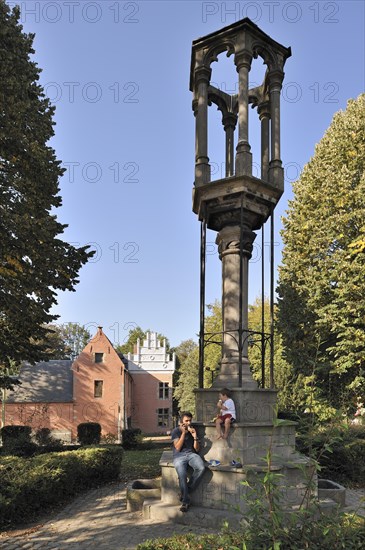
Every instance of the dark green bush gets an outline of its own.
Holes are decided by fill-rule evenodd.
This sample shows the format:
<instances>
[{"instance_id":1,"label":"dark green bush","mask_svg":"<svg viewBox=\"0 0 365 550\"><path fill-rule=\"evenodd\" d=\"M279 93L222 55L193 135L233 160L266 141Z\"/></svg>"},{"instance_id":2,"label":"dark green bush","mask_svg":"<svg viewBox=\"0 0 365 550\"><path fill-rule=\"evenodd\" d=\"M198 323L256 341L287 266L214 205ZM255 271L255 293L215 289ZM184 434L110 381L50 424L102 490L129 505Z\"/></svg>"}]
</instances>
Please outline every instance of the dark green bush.
<instances>
[{"instance_id":1,"label":"dark green bush","mask_svg":"<svg viewBox=\"0 0 365 550\"><path fill-rule=\"evenodd\" d=\"M2 450L2 454L23 457L33 456L37 451L38 447L35 443L31 441L31 426L15 425L10 426L4 426L1 430L1 434L3 445Z\"/></svg>"},{"instance_id":2,"label":"dark green bush","mask_svg":"<svg viewBox=\"0 0 365 550\"><path fill-rule=\"evenodd\" d=\"M119 478L123 451L120 446L105 446L96 448L86 448L68 452L43 454L26 460L18 457L0 457L0 527L8 527L33 518L39 514L46 512L49 507L65 502L75 495L82 491Z\"/></svg>"},{"instance_id":3,"label":"dark green bush","mask_svg":"<svg viewBox=\"0 0 365 550\"><path fill-rule=\"evenodd\" d=\"M35 439L37 443L41 448L40 451L43 452L54 452L61 451L63 447L62 441L56 438L51 435L51 429L42 427L35 432Z\"/></svg>"},{"instance_id":4,"label":"dark green bush","mask_svg":"<svg viewBox=\"0 0 365 550\"><path fill-rule=\"evenodd\" d=\"M127 450L130 449L135 449L141 444L142 438L142 434L141 429L137 428L133 428L135 429L126 429L122 430L122 444L123 448Z\"/></svg>"},{"instance_id":5,"label":"dark green bush","mask_svg":"<svg viewBox=\"0 0 365 550\"><path fill-rule=\"evenodd\" d=\"M297 448L302 454L310 455L317 459L321 467L320 476L326 478L345 484L352 483L357 484L365 479L365 426L338 427L328 426L316 432L313 436L302 434L297 437Z\"/></svg>"},{"instance_id":6,"label":"dark green bush","mask_svg":"<svg viewBox=\"0 0 365 550\"><path fill-rule=\"evenodd\" d=\"M5 426L1 429L1 434L3 445L6 445L7 441L11 439L15 439L21 436L25 439L26 437L30 442L31 436L31 427L23 425L11 425Z\"/></svg>"},{"instance_id":7,"label":"dark green bush","mask_svg":"<svg viewBox=\"0 0 365 550\"><path fill-rule=\"evenodd\" d=\"M87 423L82 423L77 426L77 436L78 442L82 445L92 445L100 443L101 435L101 427L99 423L89 422L85 422Z\"/></svg>"}]
</instances>

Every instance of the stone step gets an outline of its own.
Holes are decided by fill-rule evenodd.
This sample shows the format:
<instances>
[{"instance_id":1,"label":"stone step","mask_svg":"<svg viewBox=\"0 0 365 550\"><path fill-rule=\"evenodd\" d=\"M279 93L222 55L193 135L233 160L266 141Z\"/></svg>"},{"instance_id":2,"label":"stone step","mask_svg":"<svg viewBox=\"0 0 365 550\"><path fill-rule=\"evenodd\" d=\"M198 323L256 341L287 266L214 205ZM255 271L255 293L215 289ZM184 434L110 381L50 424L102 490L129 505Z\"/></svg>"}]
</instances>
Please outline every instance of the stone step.
<instances>
[{"instance_id":1,"label":"stone step","mask_svg":"<svg viewBox=\"0 0 365 550\"><path fill-rule=\"evenodd\" d=\"M247 523L243 514L230 510L222 510L192 505L187 512L180 512L180 504L173 505L152 499L144 501L143 508L143 518L147 521L149 519L157 521L170 521L184 525L191 525L208 528L210 527L220 529L227 521L232 530L237 530L244 527ZM338 504L330 499L320 499L318 502L321 512L330 515L337 508ZM294 512L298 512L299 506L295 505L282 510L282 512L289 515Z\"/></svg>"},{"instance_id":2,"label":"stone step","mask_svg":"<svg viewBox=\"0 0 365 550\"><path fill-rule=\"evenodd\" d=\"M143 515L144 519L151 519L161 521L171 521L185 525L192 525L218 528L223 527L223 523L227 521L237 529L241 523L245 523L243 516L236 512L228 510L223 510L207 508L199 506L191 506L187 512L180 512L180 504L174 505L151 499L143 501Z\"/></svg>"}]
</instances>

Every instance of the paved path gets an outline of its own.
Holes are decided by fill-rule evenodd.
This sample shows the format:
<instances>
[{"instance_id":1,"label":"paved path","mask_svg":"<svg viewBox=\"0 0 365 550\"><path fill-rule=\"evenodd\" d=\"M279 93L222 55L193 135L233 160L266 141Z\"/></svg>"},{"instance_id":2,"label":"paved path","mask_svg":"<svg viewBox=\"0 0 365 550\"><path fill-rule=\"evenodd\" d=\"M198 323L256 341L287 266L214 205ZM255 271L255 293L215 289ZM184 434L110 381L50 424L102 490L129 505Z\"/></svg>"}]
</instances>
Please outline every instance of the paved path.
<instances>
[{"instance_id":1,"label":"paved path","mask_svg":"<svg viewBox=\"0 0 365 550\"><path fill-rule=\"evenodd\" d=\"M138 544L144 540L192 532L198 534L218 532L211 529L185 526L176 524L158 522L151 520L143 520L140 513L136 512L131 513L126 511L126 498L125 483L117 482L101 488L89 491L76 499L50 520L43 524L18 532L0 533L0 546L2 550L39 549L53 549L66 550L75 548L83 550L96 548L101 549L116 550L135 549ZM347 490L346 511L361 508L361 515L365 516L365 506L361 499L364 495L364 490Z\"/></svg>"}]
</instances>

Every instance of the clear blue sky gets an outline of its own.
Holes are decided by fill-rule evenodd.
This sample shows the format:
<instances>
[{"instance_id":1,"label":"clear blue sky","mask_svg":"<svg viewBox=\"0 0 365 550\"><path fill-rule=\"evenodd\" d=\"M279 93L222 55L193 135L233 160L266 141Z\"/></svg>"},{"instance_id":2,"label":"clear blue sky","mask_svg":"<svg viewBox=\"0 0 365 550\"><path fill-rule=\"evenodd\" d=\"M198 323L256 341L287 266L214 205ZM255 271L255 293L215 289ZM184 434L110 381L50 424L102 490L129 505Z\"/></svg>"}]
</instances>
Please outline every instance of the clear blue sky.
<instances>
[{"instance_id":1,"label":"clear blue sky","mask_svg":"<svg viewBox=\"0 0 365 550\"><path fill-rule=\"evenodd\" d=\"M286 64L282 103L282 157L285 169L286 190L276 210L276 266L280 261L280 220L292 196L291 185L314 152L315 146L329 125L335 112L346 107L347 100L358 96L364 89L364 1L232 2L168 1L44 1L20 1L24 31L35 33L35 59L43 70L41 81L56 106L56 136L51 142L67 170L61 181L62 206L58 211L59 220L70 225L63 236L71 243L92 244L96 257L80 271L80 282L75 292L60 293L54 312L60 315L58 323L77 322L86 326L93 334L99 324L114 343L124 342L130 328L137 325L164 333L173 346L188 338L195 338L199 328L199 224L191 209L191 193L194 175L194 124L189 87L191 44L193 40L247 16L278 42L293 49ZM217 177L224 158L224 133L221 127L219 114L213 106L209 115L210 158ZM213 234L208 234L207 303L220 298L221 271ZM236 90L236 74L232 59L221 55L213 67L212 81L227 92ZM250 270L250 303L260 292L260 235L258 235ZM264 68L258 59L251 72L251 82L261 83ZM254 154L257 121L255 112L251 111L250 129Z\"/></svg>"}]
</instances>

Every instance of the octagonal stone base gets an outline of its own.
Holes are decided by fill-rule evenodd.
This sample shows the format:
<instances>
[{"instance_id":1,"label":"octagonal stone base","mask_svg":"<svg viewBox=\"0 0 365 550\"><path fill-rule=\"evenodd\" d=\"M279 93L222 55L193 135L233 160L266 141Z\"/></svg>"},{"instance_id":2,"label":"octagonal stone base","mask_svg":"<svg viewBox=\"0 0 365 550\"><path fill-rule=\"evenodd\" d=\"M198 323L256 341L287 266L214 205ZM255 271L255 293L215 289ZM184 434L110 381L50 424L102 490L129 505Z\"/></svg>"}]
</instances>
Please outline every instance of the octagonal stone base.
<instances>
[{"instance_id":1,"label":"octagonal stone base","mask_svg":"<svg viewBox=\"0 0 365 550\"><path fill-rule=\"evenodd\" d=\"M180 503L178 497L178 483L176 471L173 465L172 452L166 450L162 455L160 463L162 470L161 501L145 501L143 508L144 517L151 519L171 519L177 522L209 526L216 526L222 524L226 520L236 527L243 522L250 497L250 490L244 483L249 482L252 488L264 476L267 466L256 464L246 465L241 468L236 468L229 466L207 466L201 483L195 492L191 494L191 508L187 514L180 512ZM293 453L292 459L281 463L277 463L271 466L271 471L281 474L279 485L279 489L284 509L290 510L299 506L311 496L307 489L308 485L306 478L310 476L313 465L308 458Z\"/></svg>"}]
</instances>

